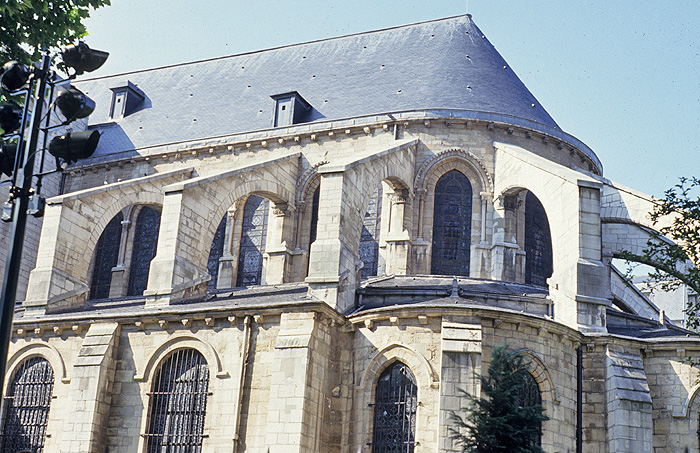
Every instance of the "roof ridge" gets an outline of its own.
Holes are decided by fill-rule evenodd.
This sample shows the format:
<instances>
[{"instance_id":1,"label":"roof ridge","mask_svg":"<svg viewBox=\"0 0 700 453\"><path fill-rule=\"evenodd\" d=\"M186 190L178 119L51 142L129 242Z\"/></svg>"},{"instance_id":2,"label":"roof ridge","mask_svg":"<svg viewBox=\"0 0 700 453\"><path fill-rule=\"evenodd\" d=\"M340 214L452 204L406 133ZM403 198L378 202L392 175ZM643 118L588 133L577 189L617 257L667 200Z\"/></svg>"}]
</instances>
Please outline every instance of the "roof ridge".
<instances>
[{"instance_id":1,"label":"roof ridge","mask_svg":"<svg viewBox=\"0 0 700 453\"><path fill-rule=\"evenodd\" d=\"M473 24L471 14L462 14L443 18L433 19L407 24L360 32L343 35L284 45L268 48L215 57L199 60L184 62L144 69L140 69L113 74L82 79L73 82L77 83L120 77L132 74L136 74L197 64L249 55L258 54L288 48L348 38L357 36L374 34L388 31L431 23L452 20L459 18L468 18Z\"/></svg>"}]
</instances>

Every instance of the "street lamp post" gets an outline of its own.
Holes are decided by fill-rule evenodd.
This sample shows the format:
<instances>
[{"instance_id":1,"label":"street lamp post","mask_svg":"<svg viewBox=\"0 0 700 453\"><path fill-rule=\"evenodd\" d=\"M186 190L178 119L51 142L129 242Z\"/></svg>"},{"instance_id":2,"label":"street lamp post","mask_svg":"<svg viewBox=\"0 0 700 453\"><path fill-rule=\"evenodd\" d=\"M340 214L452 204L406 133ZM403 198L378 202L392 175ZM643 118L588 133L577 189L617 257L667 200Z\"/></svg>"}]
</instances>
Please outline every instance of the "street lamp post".
<instances>
[{"instance_id":1,"label":"street lamp post","mask_svg":"<svg viewBox=\"0 0 700 453\"><path fill-rule=\"evenodd\" d=\"M41 125L47 86L51 84L51 98L57 84L53 80L51 68L53 57L45 51L40 67L25 71L18 63L8 63L0 80L7 91L16 91L27 85L26 94L16 147L3 145L0 151L0 168L5 162L8 167L0 169L12 178L9 199L3 209L3 220L12 221L11 236L1 294L0 323L0 386L4 383L21 265L21 259L28 212L38 217L43 216L43 201L38 193L41 183L42 173L34 175L36 152L46 152L44 148L37 150L40 131L48 135L49 126L42 129ZM58 169L59 158L67 163L93 155L100 134L96 131L91 131L92 139L84 139L80 132L54 138L47 149L55 157ZM77 46L70 46L62 52L64 64L76 71L69 79L88 71L94 71L102 65L109 54L91 49L81 41ZM94 103L76 89L71 89L64 97L63 105L56 106L66 119L62 125L66 125L78 117L86 117L94 107ZM78 137L70 150L60 146L62 142L69 142L72 134ZM37 191L32 186L34 176L38 176ZM29 110L32 106L30 126L26 127ZM86 112L84 104L91 104L88 114L81 114ZM4 131L3 139L15 131ZM36 199L30 208L30 200L34 195ZM28 128L29 138L24 140Z\"/></svg>"}]
</instances>

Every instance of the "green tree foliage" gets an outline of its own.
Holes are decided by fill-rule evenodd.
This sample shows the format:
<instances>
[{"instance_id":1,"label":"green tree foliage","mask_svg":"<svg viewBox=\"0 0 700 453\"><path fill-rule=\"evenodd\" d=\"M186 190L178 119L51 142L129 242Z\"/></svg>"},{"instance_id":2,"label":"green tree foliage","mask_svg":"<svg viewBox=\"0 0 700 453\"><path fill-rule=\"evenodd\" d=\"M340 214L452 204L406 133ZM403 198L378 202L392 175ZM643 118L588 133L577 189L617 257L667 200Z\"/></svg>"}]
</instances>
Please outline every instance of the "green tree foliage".
<instances>
[{"instance_id":1,"label":"green tree foliage","mask_svg":"<svg viewBox=\"0 0 700 453\"><path fill-rule=\"evenodd\" d=\"M26 64L39 61L41 57L41 50L45 47L49 49L58 48L73 43L87 34L86 29L82 22L89 16L90 8L96 8L110 4L110 0L2 0L0 4L0 64L12 60L17 60Z\"/></svg>"},{"instance_id":2,"label":"green tree foliage","mask_svg":"<svg viewBox=\"0 0 700 453\"><path fill-rule=\"evenodd\" d=\"M449 428L453 439L467 452L487 453L506 452L511 453L542 452L542 448L536 444L541 431L542 422L548 419L541 404L523 404L523 392L530 377L529 366L522 351L508 351L506 344L493 348L487 374L480 376L482 397L478 398L465 393L469 399L469 406L463 409L464 415L453 412L451 418L457 428Z\"/></svg>"},{"instance_id":3,"label":"green tree foliage","mask_svg":"<svg viewBox=\"0 0 700 453\"><path fill-rule=\"evenodd\" d=\"M651 235L641 253L633 253L629 251L623 251L617 254L618 258L651 266L655 269L649 276L649 284L665 291L674 289L683 283L693 291L700 294L700 236L700 179L692 177L690 178L681 178L679 183L665 192L665 196L655 204L650 216L654 225L664 225ZM688 326L694 328L700 325L700 308L697 304L687 306Z\"/></svg>"}]
</instances>

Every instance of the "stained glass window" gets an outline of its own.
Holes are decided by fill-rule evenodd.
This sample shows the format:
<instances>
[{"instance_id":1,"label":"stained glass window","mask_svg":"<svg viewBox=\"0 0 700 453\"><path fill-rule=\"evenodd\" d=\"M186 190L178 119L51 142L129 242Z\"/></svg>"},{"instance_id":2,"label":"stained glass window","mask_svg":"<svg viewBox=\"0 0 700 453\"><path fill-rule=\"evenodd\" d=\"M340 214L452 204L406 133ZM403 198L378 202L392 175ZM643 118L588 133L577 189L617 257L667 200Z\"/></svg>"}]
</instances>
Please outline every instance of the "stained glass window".
<instances>
[{"instance_id":1,"label":"stained glass window","mask_svg":"<svg viewBox=\"0 0 700 453\"><path fill-rule=\"evenodd\" d=\"M209 371L206 360L197 350L189 348L177 350L162 364L156 373L150 398L150 414L147 434L147 453L198 453L202 451L202 442L204 435L204 425L208 395Z\"/></svg>"},{"instance_id":2,"label":"stained glass window","mask_svg":"<svg viewBox=\"0 0 700 453\"><path fill-rule=\"evenodd\" d=\"M470 263L471 224L472 206L472 187L466 176L457 170L451 170L443 175L436 183L434 203L431 273L438 275L451 275L468 276Z\"/></svg>"},{"instance_id":3,"label":"stained glass window","mask_svg":"<svg viewBox=\"0 0 700 453\"><path fill-rule=\"evenodd\" d=\"M415 445L415 435L416 415L418 403L417 398L417 387L414 375L406 365L400 362L396 362L387 368L381 375L377 383L375 407L373 442L373 453L413 453Z\"/></svg>"},{"instance_id":4,"label":"stained glass window","mask_svg":"<svg viewBox=\"0 0 700 453\"><path fill-rule=\"evenodd\" d=\"M224 215L216 231L211 247L207 265L207 269L211 279L208 284L209 291L216 289L219 267L219 260L223 254L227 215Z\"/></svg>"},{"instance_id":5,"label":"stained glass window","mask_svg":"<svg viewBox=\"0 0 700 453\"><path fill-rule=\"evenodd\" d=\"M263 256L265 249L269 211L269 200L255 195L251 195L246 202L244 207L242 231L239 253L237 285L242 286L260 285L261 281L263 262Z\"/></svg>"},{"instance_id":6,"label":"stained glass window","mask_svg":"<svg viewBox=\"0 0 700 453\"><path fill-rule=\"evenodd\" d=\"M25 450L41 453L44 451L44 445L49 412L51 403L54 381L54 372L48 361L41 357L30 357L23 362L15 374L5 397L5 417L2 435L2 452L13 453Z\"/></svg>"},{"instance_id":7,"label":"stained glass window","mask_svg":"<svg viewBox=\"0 0 700 453\"><path fill-rule=\"evenodd\" d=\"M160 212L149 207L143 207L138 215L135 227L135 232L130 270L129 282L127 296L142 295L147 286L150 264L156 253L158 236L161 216Z\"/></svg>"},{"instance_id":8,"label":"stained glass window","mask_svg":"<svg viewBox=\"0 0 700 453\"><path fill-rule=\"evenodd\" d=\"M101 235L96 245L95 256L90 293L90 299L101 299L109 297L112 274L112 268L116 266L118 262L122 231L123 214L120 212L110 221Z\"/></svg>"},{"instance_id":9,"label":"stained glass window","mask_svg":"<svg viewBox=\"0 0 700 453\"><path fill-rule=\"evenodd\" d=\"M531 374L527 373L524 376L524 384L521 389L520 398L520 404L522 407L526 407L538 405L542 405L542 397L537 382ZM541 445L541 437L542 428L540 423L537 437L535 439L531 439L530 446Z\"/></svg>"},{"instance_id":10,"label":"stained glass window","mask_svg":"<svg viewBox=\"0 0 700 453\"><path fill-rule=\"evenodd\" d=\"M552 247L550 231L547 215L540 201L535 195L528 191L525 202L525 250L526 254L525 277L525 282L531 284L546 287L546 281L552 274L553 269L552 258Z\"/></svg>"},{"instance_id":11,"label":"stained glass window","mask_svg":"<svg viewBox=\"0 0 700 453\"><path fill-rule=\"evenodd\" d=\"M381 224L382 189L380 184L370 198L368 206L364 217L359 246L359 258L365 264L361 270L361 278L363 279L377 275L378 267L379 245L379 239Z\"/></svg>"}]
</instances>

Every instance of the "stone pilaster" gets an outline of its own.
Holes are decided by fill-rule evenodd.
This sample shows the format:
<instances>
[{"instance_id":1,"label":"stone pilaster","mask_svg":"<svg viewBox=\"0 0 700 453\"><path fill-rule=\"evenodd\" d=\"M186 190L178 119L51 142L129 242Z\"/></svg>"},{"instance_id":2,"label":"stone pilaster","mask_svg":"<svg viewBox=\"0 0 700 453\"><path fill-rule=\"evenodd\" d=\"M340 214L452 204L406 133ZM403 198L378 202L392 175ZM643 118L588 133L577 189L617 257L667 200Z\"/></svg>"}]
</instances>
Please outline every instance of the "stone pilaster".
<instances>
[{"instance_id":1,"label":"stone pilaster","mask_svg":"<svg viewBox=\"0 0 700 453\"><path fill-rule=\"evenodd\" d=\"M84 339L74 366L71 381L70 400L73 405L69 419L65 421L60 451L67 453L77 452L100 453L105 452L105 439L107 422L111 403L111 396L116 364L115 357L118 345L120 328L118 323L96 323L91 325Z\"/></svg>"}]
</instances>

